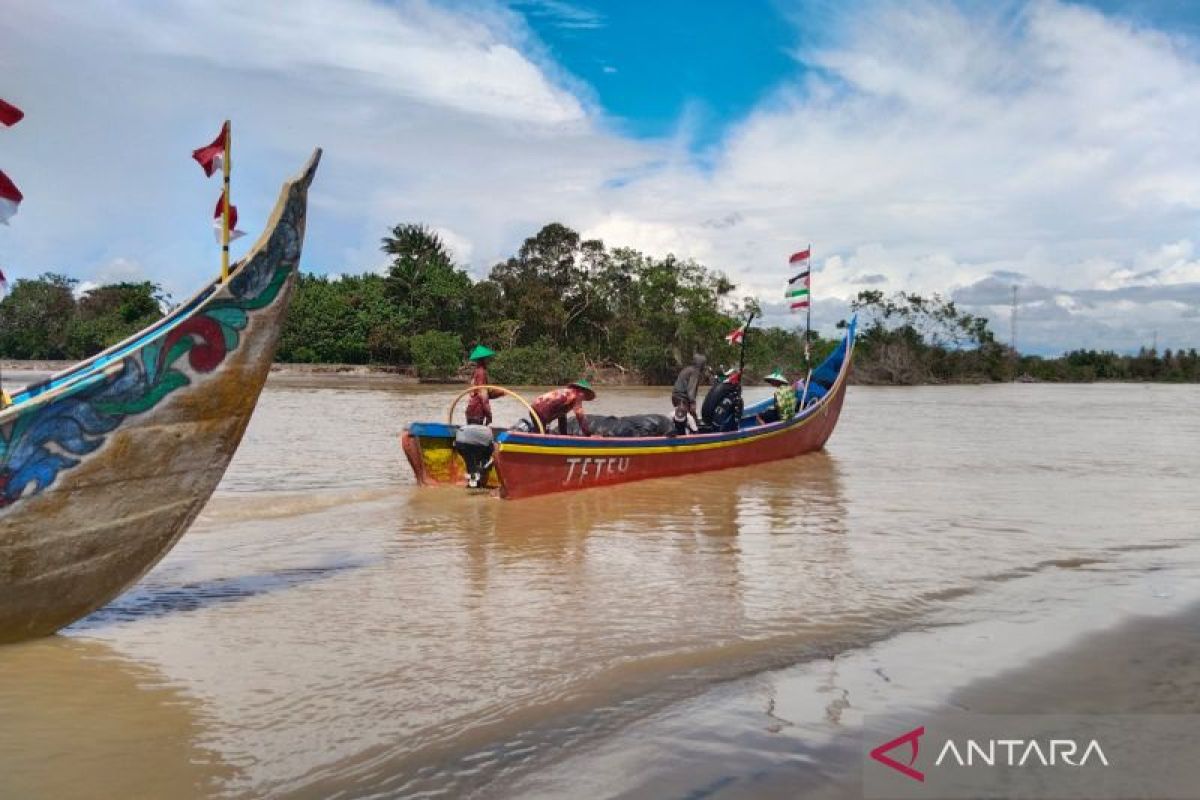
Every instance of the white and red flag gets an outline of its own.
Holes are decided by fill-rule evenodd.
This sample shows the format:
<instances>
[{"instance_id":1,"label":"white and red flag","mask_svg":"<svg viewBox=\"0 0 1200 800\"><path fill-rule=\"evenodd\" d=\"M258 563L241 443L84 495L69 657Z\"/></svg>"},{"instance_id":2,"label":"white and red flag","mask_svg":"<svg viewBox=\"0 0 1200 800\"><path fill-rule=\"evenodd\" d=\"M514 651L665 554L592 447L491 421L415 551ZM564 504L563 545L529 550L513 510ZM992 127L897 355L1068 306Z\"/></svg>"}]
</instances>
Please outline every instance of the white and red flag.
<instances>
[{"instance_id":1,"label":"white and red flag","mask_svg":"<svg viewBox=\"0 0 1200 800\"><path fill-rule=\"evenodd\" d=\"M731 344L739 344L743 341L745 332L745 325L742 326L730 333L724 339Z\"/></svg>"},{"instance_id":2,"label":"white and red flag","mask_svg":"<svg viewBox=\"0 0 1200 800\"><path fill-rule=\"evenodd\" d=\"M214 217L214 232L218 244L222 243L223 215L225 200L223 192L215 208ZM229 207L229 240L232 241L244 235L244 231L236 230L237 218L237 206L231 204Z\"/></svg>"},{"instance_id":3,"label":"white and red flag","mask_svg":"<svg viewBox=\"0 0 1200 800\"><path fill-rule=\"evenodd\" d=\"M204 171L206 176L211 177L215 171L222 168L223 164L229 131L229 124L225 123L216 139L209 145L196 149L192 156L199 164Z\"/></svg>"},{"instance_id":4,"label":"white and red flag","mask_svg":"<svg viewBox=\"0 0 1200 800\"><path fill-rule=\"evenodd\" d=\"M22 194L13 182L4 172L0 170L0 224L8 225L8 220L16 213L19 205L23 198ZM6 126L12 126L21 120L24 114L21 110L0 99L0 123Z\"/></svg>"},{"instance_id":5,"label":"white and red flag","mask_svg":"<svg viewBox=\"0 0 1200 800\"><path fill-rule=\"evenodd\" d=\"M10 218L16 214L19 205L23 199L22 193L4 172L0 170L0 224L7 225Z\"/></svg>"},{"instance_id":6,"label":"white and red flag","mask_svg":"<svg viewBox=\"0 0 1200 800\"><path fill-rule=\"evenodd\" d=\"M14 125L24 117L24 112L18 108L8 103L0 98L0 123L6 126L10 126Z\"/></svg>"}]
</instances>

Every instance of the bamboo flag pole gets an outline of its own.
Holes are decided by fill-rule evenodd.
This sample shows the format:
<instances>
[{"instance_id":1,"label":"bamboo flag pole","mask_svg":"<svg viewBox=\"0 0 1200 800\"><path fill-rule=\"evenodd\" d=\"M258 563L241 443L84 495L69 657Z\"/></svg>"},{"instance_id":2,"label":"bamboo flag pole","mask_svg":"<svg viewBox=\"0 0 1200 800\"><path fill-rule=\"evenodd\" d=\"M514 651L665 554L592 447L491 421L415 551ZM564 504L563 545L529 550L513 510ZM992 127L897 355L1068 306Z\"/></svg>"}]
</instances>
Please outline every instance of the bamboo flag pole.
<instances>
[{"instance_id":1,"label":"bamboo flag pole","mask_svg":"<svg viewBox=\"0 0 1200 800\"><path fill-rule=\"evenodd\" d=\"M224 144L224 149L222 161L224 186L223 190L222 237L221 272L221 283L227 282L229 276L230 215L231 204L230 189L231 160L230 156L231 146L231 122L227 119L224 124L225 129Z\"/></svg>"},{"instance_id":2,"label":"bamboo flag pole","mask_svg":"<svg viewBox=\"0 0 1200 800\"><path fill-rule=\"evenodd\" d=\"M811 241L806 249L809 254L808 263L808 284L809 292L807 297L808 301L806 312L805 353L806 367L811 373L811 355L810 351L811 333L811 313L813 302L813 297L811 284L812 280L811 276L812 270Z\"/></svg>"}]
</instances>

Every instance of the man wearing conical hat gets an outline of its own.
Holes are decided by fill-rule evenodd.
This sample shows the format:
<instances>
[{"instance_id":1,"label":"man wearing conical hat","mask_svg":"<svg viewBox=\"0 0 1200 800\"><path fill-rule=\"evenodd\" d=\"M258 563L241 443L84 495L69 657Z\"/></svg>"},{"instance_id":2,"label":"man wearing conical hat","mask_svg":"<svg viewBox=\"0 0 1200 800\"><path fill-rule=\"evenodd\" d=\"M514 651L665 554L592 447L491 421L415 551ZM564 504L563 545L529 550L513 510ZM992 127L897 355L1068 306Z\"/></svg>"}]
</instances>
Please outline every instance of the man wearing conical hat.
<instances>
[{"instance_id":1,"label":"man wearing conical hat","mask_svg":"<svg viewBox=\"0 0 1200 800\"><path fill-rule=\"evenodd\" d=\"M492 421L492 413L489 400L501 397L502 393L496 390L487 390L481 389L471 393L466 410L467 424L484 425L490 425ZM477 345L471 353L468 359L475 365L470 381L470 386L481 386L490 384L487 368L488 361L496 355L495 351L483 345Z\"/></svg>"},{"instance_id":2,"label":"man wearing conical hat","mask_svg":"<svg viewBox=\"0 0 1200 800\"><path fill-rule=\"evenodd\" d=\"M578 423L582 435L590 437L591 433L582 402L594 400L596 395L587 379L582 378L564 387L553 390L538 397L531 404L534 412L541 421L544 428L548 430L551 423L557 421L560 434L566 435L568 431L566 414L573 411Z\"/></svg>"},{"instance_id":3,"label":"man wearing conical hat","mask_svg":"<svg viewBox=\"0 0 1200 800\"><path fill-rule=\"evenodd\" d=\"M760 422L771 422L790 419L796 413L797 401L794 388L778 367L773 373L765 377L764 381L775 387L774 398L774 407L766 411L758 417Z\"/></svg>"}]
</instances>

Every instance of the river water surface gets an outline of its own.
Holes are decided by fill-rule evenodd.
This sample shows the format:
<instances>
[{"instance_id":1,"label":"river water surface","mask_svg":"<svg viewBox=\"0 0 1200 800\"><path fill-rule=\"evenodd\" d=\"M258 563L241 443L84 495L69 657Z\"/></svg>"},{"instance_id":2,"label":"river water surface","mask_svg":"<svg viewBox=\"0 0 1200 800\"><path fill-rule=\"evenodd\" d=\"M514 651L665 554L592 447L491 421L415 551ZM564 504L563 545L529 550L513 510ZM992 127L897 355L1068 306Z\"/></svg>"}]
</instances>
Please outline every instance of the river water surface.
<instances>
[{"instance_id":1,"label":"river water surface","mask_svg":"<svg viewBox=\"0 0 1200 800\"><path fill-rule=\"evenodd\" d=\"M1199 572L1200 391L1196 387L1019 385L899 389L850 388L838 429L824 452L764 466L516 501L414 486L396 436L406 421L442 418L455 390L402 386L357 388L275 380L269 385L226 479L196 524L167 557L131 591L56 637L0 650L0 797L663 796L738 793L726 774L779 764L794 749L844 723L831 709L856 704L846 689L831 706L826 678L792 686L791 738L765 750L757 738L780 730L774 695L752 714L722 698L734 687L887 648L914 633L1005 624L1019 637L1053 618L1095 620L1098 605L1117 617L1133 598L1196 596ZM668 412L667 390L601 388L595 413ZM941 678L963 682L986 665L963 640L941 640Z\"/></svg>"}]
</instances>

